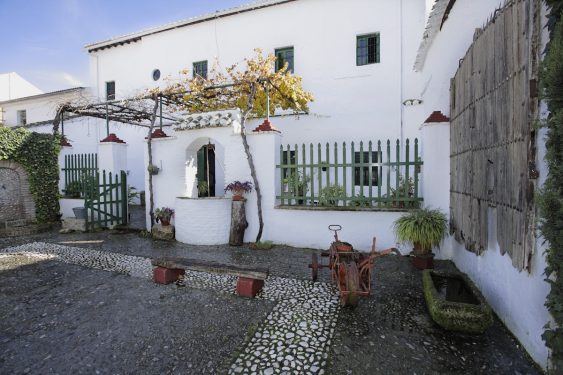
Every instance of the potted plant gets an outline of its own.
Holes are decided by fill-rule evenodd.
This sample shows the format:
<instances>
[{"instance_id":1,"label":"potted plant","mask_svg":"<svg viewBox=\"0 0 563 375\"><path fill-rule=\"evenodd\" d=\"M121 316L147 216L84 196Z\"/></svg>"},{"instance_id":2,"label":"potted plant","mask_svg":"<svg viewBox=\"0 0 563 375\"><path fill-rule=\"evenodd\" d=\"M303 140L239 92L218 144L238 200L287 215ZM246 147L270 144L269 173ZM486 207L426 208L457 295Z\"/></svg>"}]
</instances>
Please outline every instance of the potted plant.
<instances>
[{"instance_id":1,"label":"potted plant","mask_svg":"<svg viewBox=\"0 0 563 375\"><path fill-rule=\"evenodd\" d=\"M308 191L309 187L309 183L311 179L310 176L304 175L300 172L296 172L298 173L293 173L287 177L283 180L288 192L293 193L297 198L297 204L304 204L304 198Z\"/></svg>"},{"instance_id":2,"label":"potted plant","mask_svg":"<svg viewBox=\"0 0 563 375\"><path fill-rule=\"evenodd\" d=\"M225 187L225 192L229 192L228 191L232 192L232 200L237 201L243 200L243 194L248 193L252 191L253 187L252 183L249 181L242 182L237 180L232 182Z\"/></svg>"},{"instance_id":3,"label":"potted plant","mask_svg":"<svg viewBox=\"0 0 563 375\"><path fill-rule=\"evenodd\" d=\"M82 190L83 190L81 181L72 181L67 184L65 188L65 196L69 198L80 198Z\"/></svg>"},{"instance_id":4,"label":"potted plant","mask_svg":"<svg viewBox=\"0 0 563 375\"><path fill-rule=\"evenodd\" d=\"M201 197L207 196L208 190L209 190L207 181L203 180L199 180L197 183L198 196Z\"/></svg>"},{"instance_id":5,"label":"potted plant","mask_svg":"<svg viewBox=\"0 0 563 375\"><path fill-rule=\"evenodd\" d=\"M319 197L319 204L322 206L338 206L341 199L345 197L346 193L345 188L339 185L329 185L321 189Z\"/></svg>"},{"instance_id":6,"label":"potted plant","mask_svg":"<svg viewBox=\"0 0 563 375\"><path fill-rule=\"evenodd\" d=\"M422 208L410 211L399 218L394 223L394 231L399 242L405 242L412 243L414 247L413 252L413 264L416 268L421 269L433 268L433 257L432 248L440 243L447 233L447 219L445 214L437 209Z\"/></svg>"},{"instance_id":7,"label":"potted plant","mask_svg":"<svg viewBox=\"0 0 563 375\"><path fill-rule=\"evenodd\" d=\"M158 166L151 164L149 164L147 168L147 171L152 175L157 175L159 172L160 168Z\"/></svg>"},{"instance_id":8,"label":"potted plant","mask_svg":"<svg viewBox=\"0 0 563 375\"><path fill-rule=\"evenodd\" d=\"M167 226L170 225L170 221L172 216L174 215L174 211L172 208L166 207L161 207L163 208L158 208L155 210L156 222L160 221L163 226Z\"/></svg>"}]
</instances>

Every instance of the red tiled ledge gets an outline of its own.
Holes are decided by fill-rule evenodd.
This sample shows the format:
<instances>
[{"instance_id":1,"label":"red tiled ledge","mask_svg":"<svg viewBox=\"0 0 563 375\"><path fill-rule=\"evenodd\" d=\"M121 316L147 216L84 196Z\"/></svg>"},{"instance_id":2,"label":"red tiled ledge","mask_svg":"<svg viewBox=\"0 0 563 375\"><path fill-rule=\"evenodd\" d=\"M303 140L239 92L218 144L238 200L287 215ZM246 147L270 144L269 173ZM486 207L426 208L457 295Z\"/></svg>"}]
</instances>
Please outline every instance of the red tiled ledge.
<instances>
[{"instance_id":1,"label":"red tiled ledge","mask_svg":"<svg viewBox=\"0 0 563 375\"><path fill-rule=\"evenodd\" d=\"M441 111L434 111L425 121L424 123L439 123L448 122L450 121L449 117L445 116Z\"/></svg>"},{"instance_id":2,"label":"red tiled ledge","mask_svg":"<svg viewBox=\"0 0 563 375\"><path fill-rule=\"evenodd\" d=\"M282 133L272 125L269 120L265 119L263 123L253 130L253 132L272 131L280 133Z\"/></svg>"},{"instance_id":3,"label":"red tiled ledge","mask_svg":"<svg viewBox=\"0 0 563 375\"><path fill-rule=\"evenodd\" d=\"M101 142L112 142L125 144L126 142L117 137L115 133L110 133L107 137L100 141Z\"/></svg>"}]
</instances>

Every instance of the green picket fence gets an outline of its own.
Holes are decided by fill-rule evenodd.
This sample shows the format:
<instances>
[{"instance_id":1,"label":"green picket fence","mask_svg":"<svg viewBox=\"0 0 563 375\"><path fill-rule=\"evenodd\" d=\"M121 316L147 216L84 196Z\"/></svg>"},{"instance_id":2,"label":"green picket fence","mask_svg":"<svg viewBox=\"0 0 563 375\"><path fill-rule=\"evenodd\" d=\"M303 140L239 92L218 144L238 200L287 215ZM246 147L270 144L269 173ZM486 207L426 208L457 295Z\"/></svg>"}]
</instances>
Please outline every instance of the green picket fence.
<instances>
[{"instance_id":1,"label":"green picket fence","mask_svg":"<svg viewBox=\"0 0 563 375\"><path fill-rule=\"evenodd\" d=\"M280 193L277 197L281 206L316 206L379 209L406 209L419 207L423 199L419 194L420 170L423 163L420 158L418 139L414 140L413 144L407 139L402 151L399 140L393 143L388 139L384 144L380 141L375 142L343 143L307 145L280 146L280 164L278 164Z\"/></svg>"},{"instance_id":2,"label":"green picket fence","mask_svg":"<svg viewBox=\"0 0 563 375\"><path fill-rule=\"evenodd\" d=\"M87 210L86 224L87 230L93 230L97 228L106 228L121 224L127 224L128 213L127 174L123 171L118 174L107 173L105 170L101 173L97 172L93 175L85 179L85 207Z\"/></svg>"},{"instance_id":3,"label":"green picket fence","mask_svg":"<svg viewBox=\"0 0 563 375\"><path fill-rule=\"evenodd\" d=\"M84 190L84 183L87 178L95 175L98 171L98 162L96 153L92 153L90 154L74 154L66 155L64 161L64 166L62 170L64 174L64 179L65 183L64 192L65 196L76 198L84 198L85 191Z\"/></svg>"}]
</instances>

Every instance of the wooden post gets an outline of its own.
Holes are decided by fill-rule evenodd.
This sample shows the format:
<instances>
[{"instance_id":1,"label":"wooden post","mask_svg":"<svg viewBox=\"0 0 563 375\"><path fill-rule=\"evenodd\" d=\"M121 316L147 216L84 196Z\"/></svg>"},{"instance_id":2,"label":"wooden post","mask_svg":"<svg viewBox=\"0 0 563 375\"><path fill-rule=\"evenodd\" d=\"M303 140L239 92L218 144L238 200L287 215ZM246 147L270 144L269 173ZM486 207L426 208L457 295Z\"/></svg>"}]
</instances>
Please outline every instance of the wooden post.
<instances>
[{"instance_id":1,"label":"wooden post","mask_svg":"<svg viewBox=\"0 0 563 375\"><path fill-rule=\"evenodd\" d=\"M239 201L232 201L231 219L231 223L229 241L229 246L240 246L243 244L244 236L245 231L248 226L248 223L246 219L245 204L246 200L244 199Z\"/></svg>"}]
</instances>

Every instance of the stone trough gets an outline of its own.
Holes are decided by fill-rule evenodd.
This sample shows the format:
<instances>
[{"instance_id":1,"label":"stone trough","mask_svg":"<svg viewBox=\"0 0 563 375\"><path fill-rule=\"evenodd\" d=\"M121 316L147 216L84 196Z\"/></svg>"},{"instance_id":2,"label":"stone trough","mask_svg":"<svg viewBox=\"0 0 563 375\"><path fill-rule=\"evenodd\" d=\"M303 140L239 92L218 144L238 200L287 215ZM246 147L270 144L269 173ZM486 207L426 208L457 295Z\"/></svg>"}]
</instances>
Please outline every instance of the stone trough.
<instances>
[{"instance_id":1,"label":"stone trough","mask_svg":"<svg viewBox=\"0 0 563 375\"><path fill-rule=\"evenodd\" d=\"M465 274L456 272L447 272L432 270L425 270L423 273L423 286L425 299L427 304L428 310L433 320L444 329L469 333L482 333L493 324L493 318L491 310L480 292Z\"/></svg>"}]
</instances>

